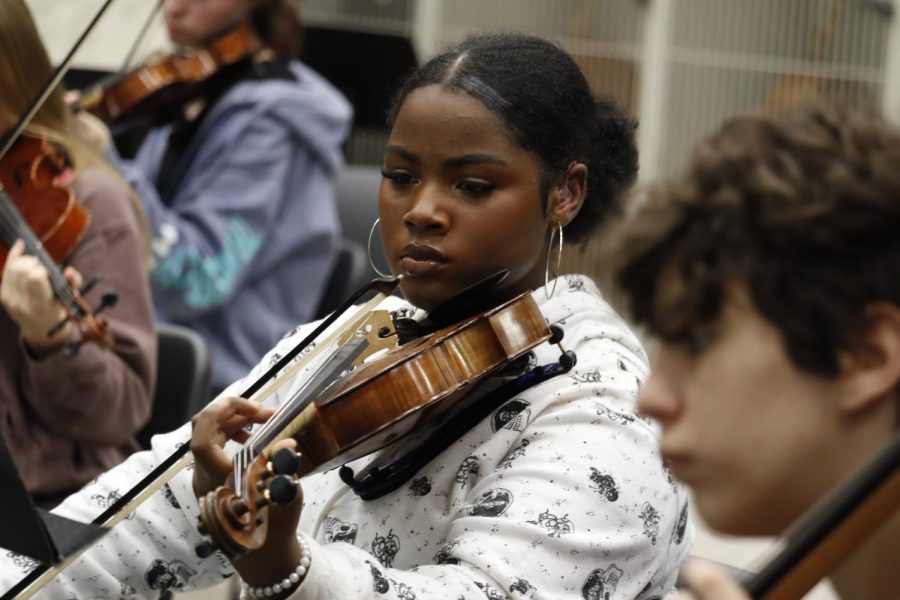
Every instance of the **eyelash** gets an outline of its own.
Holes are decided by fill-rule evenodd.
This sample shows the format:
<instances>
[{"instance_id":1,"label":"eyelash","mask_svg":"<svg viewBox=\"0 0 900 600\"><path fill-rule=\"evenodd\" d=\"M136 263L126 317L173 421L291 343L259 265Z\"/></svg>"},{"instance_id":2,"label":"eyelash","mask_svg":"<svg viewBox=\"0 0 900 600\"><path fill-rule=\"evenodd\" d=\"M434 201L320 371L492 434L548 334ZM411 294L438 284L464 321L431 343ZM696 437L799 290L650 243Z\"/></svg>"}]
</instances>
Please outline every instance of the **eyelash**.
<instances>
[{"instance_id":1,"label":"eyelash","mask_svg":"<svg viewBox=\"0 0 900 600\"><path fill-rule=\"evenodd\" d=\"M458 183L456 187L465 194L475 197L483 197L488 195L495 190L495 185L490 183L479 181L463 181Z\"/></svg>"},{"instance_id":2,"label":"eyelash","mask_svg":"<svg viewBox=\"0 0 900 600\"><path fill-rule=\"evenodd\" d=\"M473 197L484 197L495 191L496 185L488 182L467 180L463 180L455 185L458 190L467 195ZM403 171L397 172L382 171L382 177L390 181L394 185L403 187L417 184L421 181L412 174Z\"/></svg>"},{"instance_id":3,"label":"eyelash","mask_svg":"<svg viewBox=\"0 0 900 600\"><path fill-rule=\"evenodd\" d=\"M418 182L412 174L405 172L394 172L382 171L382 176L386 179L390 180L394 185L403 186L411 185Z\"/></svg>"}]
</instances>

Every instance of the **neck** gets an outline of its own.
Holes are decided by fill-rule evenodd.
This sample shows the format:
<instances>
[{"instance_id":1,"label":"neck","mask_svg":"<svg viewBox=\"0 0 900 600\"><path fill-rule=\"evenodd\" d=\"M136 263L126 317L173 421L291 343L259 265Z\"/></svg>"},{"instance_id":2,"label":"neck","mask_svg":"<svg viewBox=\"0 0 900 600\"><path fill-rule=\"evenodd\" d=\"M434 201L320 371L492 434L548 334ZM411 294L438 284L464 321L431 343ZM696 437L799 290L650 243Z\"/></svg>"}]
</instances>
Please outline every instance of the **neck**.
<instances>
[{"instance_id":1,"label":"neck","mask_svg":"<svg viewBox=\"0 0 900 600\"><path fill-rule=\"evenodd\" d=\"M845 600L879 600L895 596L897 588L897 557L900 553L900 512L898 512L837 569L831 579L840 597Z\"/></svg>"}]
</instances>

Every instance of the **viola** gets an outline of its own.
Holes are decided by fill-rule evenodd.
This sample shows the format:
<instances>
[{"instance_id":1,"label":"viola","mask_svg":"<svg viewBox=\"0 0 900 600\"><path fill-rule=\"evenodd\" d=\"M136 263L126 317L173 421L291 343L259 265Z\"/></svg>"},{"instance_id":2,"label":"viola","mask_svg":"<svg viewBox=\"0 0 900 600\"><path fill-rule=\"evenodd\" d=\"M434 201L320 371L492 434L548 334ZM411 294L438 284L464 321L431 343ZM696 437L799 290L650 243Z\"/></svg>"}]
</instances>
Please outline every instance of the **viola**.
<instances>
[{"instance_id":1,"label":"viola","mask_svg":"<svg viewBox=\"0 0 900 600\"><path fill-rule=\"evenodd\" d=\"M399 279L374 279L355 293L336 311L320 322L312 332L286 353L264 373L241 392L240 397L261 403L273 393L291 381L297 372L328 353L329 349L342 346L351 340L363 337L369 339L368 350L361 353L357 360L363 360L372 353L395 346L398 337L390 326L390 318L385 310L375 310L376 306L395 290ZM194 461L189 449L189 444L185 443L163 460L131 488L123 492L119 498L92 521L94 525L111 528L126 518L174 476L189 466ZM2 599L28 600L91 546L85 546L71 554L58 566L42 564L33 569L14 586L2 595ZM376 295L356 309L354 315L340 325L334 325L340 317L355 307L373 290Z\"/></svg>"},{"instance_id":2,"label":"viola","mask_svg":"<svg viewBox=\"0 0 900 600\"><path fill-rule=\"evenodd\" d=\"M451 407L488 376L554 336L530 294L526 293L484 312L407 343L370 360L343 377L336 376L347 369L366 345L360 341L345 345L335 359L317 373L303 389L281 406L278 412L251 437L235 457L232 483L218 488L200 499L200 531L211 537L213 544L234 558L263 545L267 532L267 506L272 502L290 502L297 488L293 476L303 476L338 466L374 452L444 417ZM296 440L300 454L293 459L268 455L272 445L288 436ZM198 547L203 554L210 548Z\"/></svg>"},{"instance_id":3,"label":"viola","mask_svg":"<svg viewBox=\"0 0 900 600\"><path fill-rule=\"evenodd\" d=\"M884 524L900 511L900 434L895 433L889 443L870 461L818 505L814 506L787 535L788 543L766 566L743 585L754 600L793 600L802 597L822 579L827 576Z\"/></svg>"},{"instance_id":4,"label":"viola","mask_svg":"<svg viewBox=\"0 0 900 600\"><path fill-rule=\"evenodd\" d=\"M115 293L104 294L103 303L98 311L92 310L79 291L69 285L58 265L69 256L83 236L90 222L89 213L77 202L71 188L57 183L70 167L69 158L62 148L46 139L23 134L19 136L0 161L0 273L5 265L9 248L17 239L23 239L28 253L38 258L48 272L53 292L66 308L69 317L48 331L48 336L54 335L69 319L78 326L83 340L95 342L104 347L110 347L113 342L106 321L95 313L115 304ZM69 352L78 347L71 346Z\"/></svg>"},{"instance_id":5,"label":"viola","mask_svg":"<svg viewBox=\"0 0 900 600\"><path fill-rule=\"evenodd\" d=\"M179 106L203 93L215 77L228 68L251 56L263 47L259 39L248 27L242 26L227 32L202 49L186 55L171 55L162 57L87 91L78 104L78 108L86 109L108 123L128 121L141 116L152 116Z\"/></svg>"}]
</instances>

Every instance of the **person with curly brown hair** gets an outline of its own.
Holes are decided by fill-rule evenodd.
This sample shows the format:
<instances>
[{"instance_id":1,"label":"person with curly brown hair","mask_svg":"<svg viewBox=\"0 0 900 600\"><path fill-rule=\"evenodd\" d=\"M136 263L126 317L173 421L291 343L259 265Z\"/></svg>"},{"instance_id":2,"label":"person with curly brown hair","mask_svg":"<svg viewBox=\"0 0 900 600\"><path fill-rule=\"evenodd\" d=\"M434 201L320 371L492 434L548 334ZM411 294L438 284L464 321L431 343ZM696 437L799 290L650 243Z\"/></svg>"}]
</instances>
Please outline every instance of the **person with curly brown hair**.
<instances>
[{"instance_id":1,"label":"person with curly brown hair","mask_svg":"<svg viewBox=\"0 0 900 600\"><path fill-rule=\"evenodd\" d=\"M630 304L632 316L660 341L649 379L641 391L638 408L662 424L661 450L671 472L693 488L696 509L715 530L734 535L776 536L830 490L839 484L897 435L900 410L900 176L900 132L870 111L822 104L782 116L751 115L734 118L696 148L685 175L650 189L643 203L627 217L615 242L623 255L616 276ZM900 514L896 514L833 573L832 581L842 598L860 600L895 598L900 552ZM708 564L696 563L685 569L686 580L695 590L681 597L723 600L748 598L738 585Z\"/></svg>"}]
</instances>

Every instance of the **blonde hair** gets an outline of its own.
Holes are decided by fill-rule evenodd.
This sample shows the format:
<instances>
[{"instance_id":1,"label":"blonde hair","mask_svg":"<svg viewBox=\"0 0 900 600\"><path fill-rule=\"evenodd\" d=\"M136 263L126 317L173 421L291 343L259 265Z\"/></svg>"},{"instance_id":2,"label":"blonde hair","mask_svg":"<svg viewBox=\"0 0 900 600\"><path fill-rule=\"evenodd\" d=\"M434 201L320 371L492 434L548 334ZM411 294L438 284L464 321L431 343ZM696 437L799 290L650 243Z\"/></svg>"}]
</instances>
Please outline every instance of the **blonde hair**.
<instances>
[{"instance_id":1,"label":"blonde hair","mask_svg":"<svg viewBox=\"0 0 900 600\"><path fill-rule=\"evenodd\" d=\"M26 109L52 74L53 68L30 11L23 0L0 0L0 118L11 126ZM145 250L149 250L149 229L145 212L130 187L93 146L87 142L71 109L64 100L64 87L60 85L54 89L26 128L26 132L49 139L63 146L71 158L75 176L84 169L93 168L105 172L126 191L136 215L142 234Z\"/></svg>"}]
</instances>

